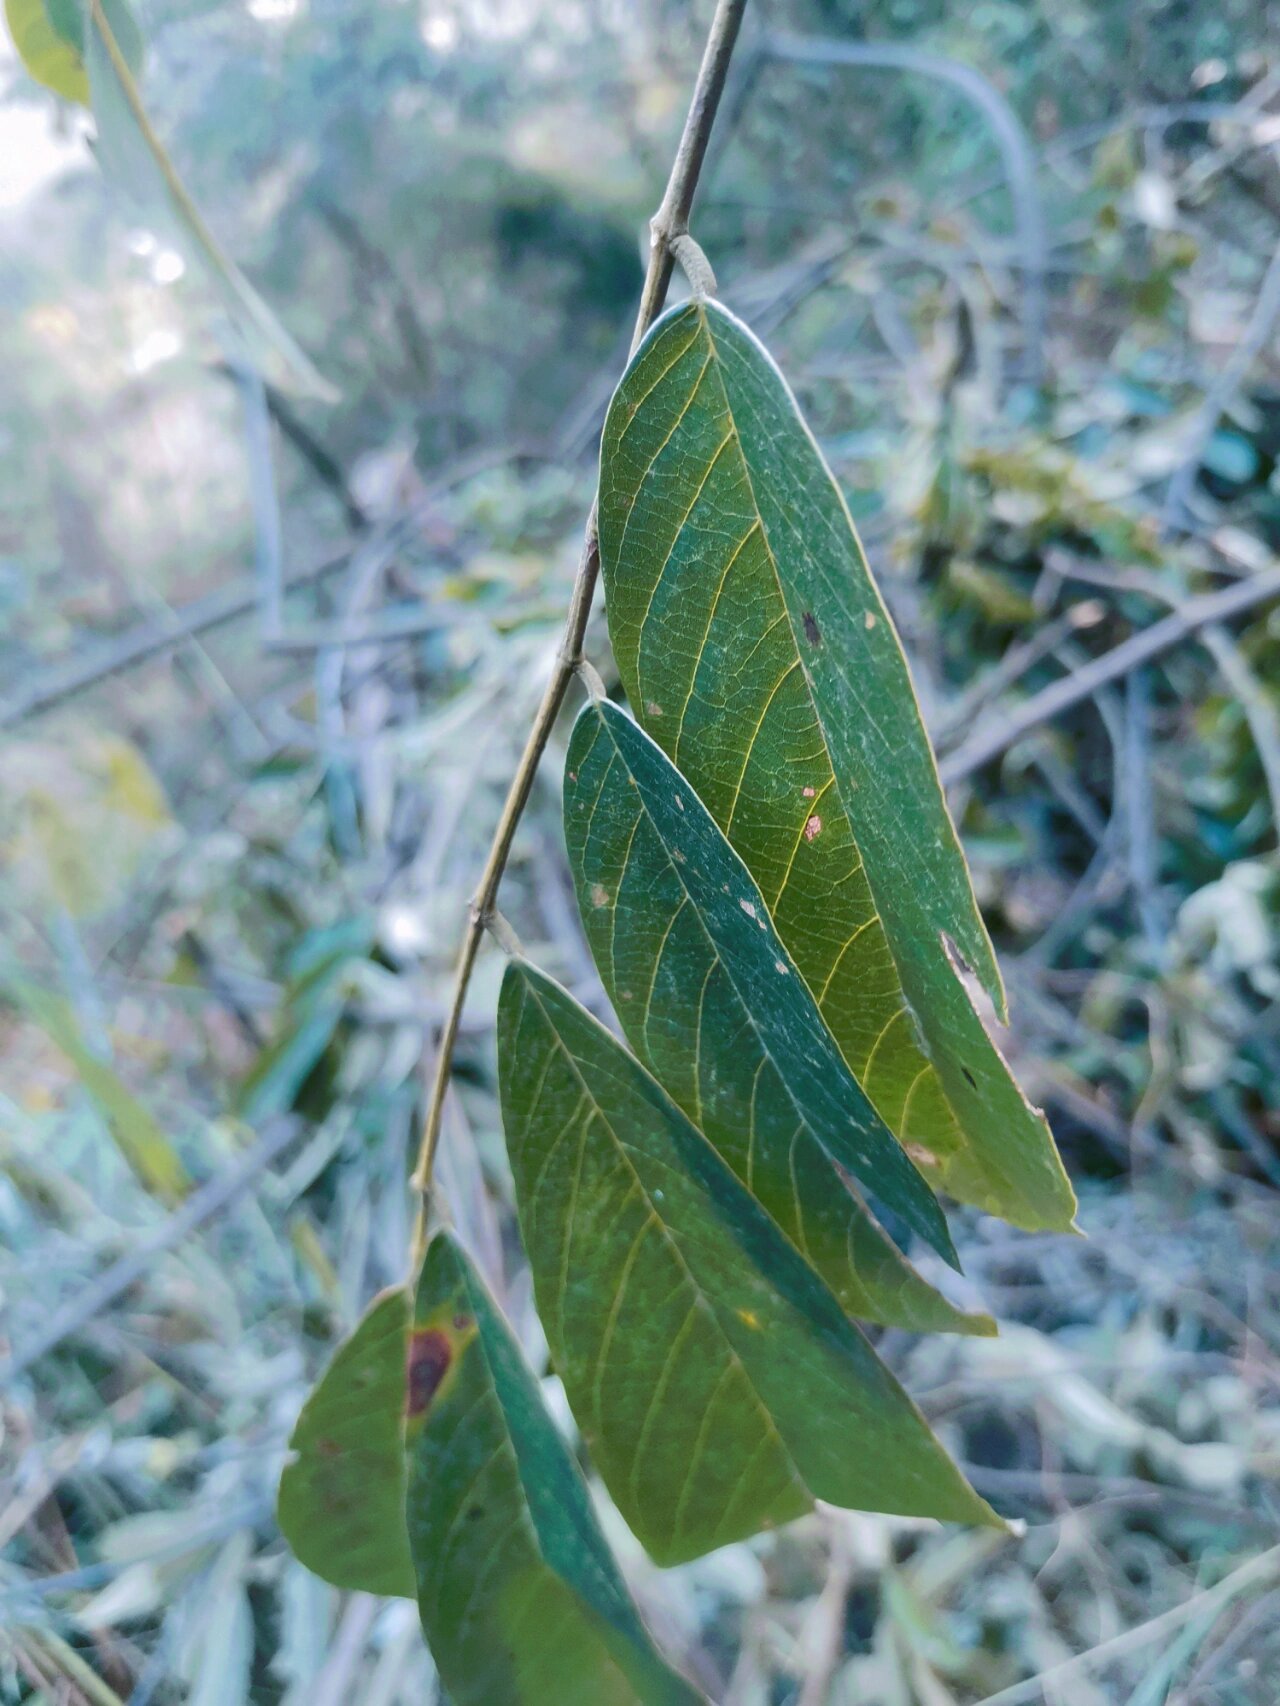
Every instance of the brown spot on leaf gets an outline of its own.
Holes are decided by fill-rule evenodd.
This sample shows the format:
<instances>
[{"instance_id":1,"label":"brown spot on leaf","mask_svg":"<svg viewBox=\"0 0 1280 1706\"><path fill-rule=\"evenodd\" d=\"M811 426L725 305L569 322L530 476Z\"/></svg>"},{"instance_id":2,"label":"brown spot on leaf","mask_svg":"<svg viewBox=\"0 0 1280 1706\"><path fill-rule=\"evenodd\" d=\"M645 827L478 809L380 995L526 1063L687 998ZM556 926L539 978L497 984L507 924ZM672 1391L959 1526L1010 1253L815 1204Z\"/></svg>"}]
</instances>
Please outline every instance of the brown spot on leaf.
<instances>
[{"instance_id":1,"label":"brown spot on leaf","mask_svg":"<svg viewBox=\"0 0 1280 1706\"><path fill-rule=\"evenodd\" d=\"M938 1165L938 1156L923 1144L917 1143L906 1143L903 1147L908 1157L918 1165L932 1167Z\"/></svg>"},{"instance_id":2,"label":"brown spot on leaf","mask_svg":"<svg viewBox=\"0 0 1280 1706\"><path fill-rule=\"evenodd\" d=\"M805 636L809 643L816 646L822 644L822 637L821 632L812 612L807 611L803 613L802 620Z\"/></svg>"},{"instance_id":3,"label":"brown spot on leaf","mask_svg":"<svg viewBox=\"0 0 1280 1706\"><path fill-rule=\"evenodd\" d=\"M971 1088L977 1090L977 1082L973 1074L967 1066L962 1063L961 1068L962 1073Z\"/></svg>"},{"instance_id":4,"label":"brown spot on leaf","mask_svg":"<svg viewBox=\"0 0 1280 1706\"><path fill-rule=\"evenodd\" d=\"M805 786L802 790L803 797L807 799L811 799L815 797L816 791L812 786Z\"/></svg>"},{"instance_id":5,"label":"brown spot on leaf","mask_svg":"<svg viewBox=\"0 0 1280 1706\"><path fill-rule=\"evenodd\" d=\"M874 612L867 610L864 616L864 626L867 631L871 631L876 626L877 618Z\"/></svg>"},{"instance_id":6,"label":"brown spot on leaf","mask_svg":"<svg viewBox=\"0 0 1280 1706\"><path fill-rule=\"evenodd\" d=\"M810 842L822 831L822 818L816 813L809 817L804 828L804 838Z\"/></svg>"},{"instance_id":7,"label":"brown spot on leaf","mask_svg":"<svg viewBox=\"0 0 1280 1706\"><path fill-rule=\"evenodd\" d=\"M607 891L600 883L596 883L591 886L590 892L590 899L593 906L598 909L607 906L609 902L609 896Z\"/></svg>"},{"instance_id":8,"label":"brown spot on leaf","mask_svg":"<svg viewBox=\"0 0 1280 1706\"><path fill-rule=\"evenodd\" d=\"M755 905L749 900L744 898L739 903L741 908L751 919L757 919L757 913Z\"/></svg>"},{"instance_id":9,"label":"brown spot on leaf","mask_svg":"<svg viewBox=\"0 0 1280 1706\"><path fill-rule=\"evenodd\" d=\"M440 1328L428 1328L410 1334L408 1349L406 1387L406 1415L411 1418L422 1415L429 1406L452 1362L453 1350L448 1334Z\"/></svg>"},{"instance_id":10,"label":"brown spot on leaf","mask_svg":"<svg viewBox=\"0 0 1280 1706\"><path fill-rule=\"evenodd\" d=\"M647 703L646 708L648 715L654 718L661 718L663 715L663 711L660 705L653 701Z\"/></svg>"}]
</instances>

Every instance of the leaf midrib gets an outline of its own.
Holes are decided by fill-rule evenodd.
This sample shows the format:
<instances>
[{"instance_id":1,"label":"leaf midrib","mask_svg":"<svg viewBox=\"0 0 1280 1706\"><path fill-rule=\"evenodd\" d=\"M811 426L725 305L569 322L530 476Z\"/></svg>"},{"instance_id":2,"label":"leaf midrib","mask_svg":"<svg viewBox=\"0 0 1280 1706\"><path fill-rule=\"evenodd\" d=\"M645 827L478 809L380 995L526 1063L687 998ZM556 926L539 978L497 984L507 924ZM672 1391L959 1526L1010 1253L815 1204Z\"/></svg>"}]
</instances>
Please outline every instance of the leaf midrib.
<instances>
[{"instance_id":1,"label":"leaf midrib","mask_svg":"<svg viewBox=\"0 0 1280 1706\"><path fill-rule=\"evenodd\" d=\"M733 973L730 965L720 952L703 919L697 904L679 865L671 856L664 839L645 803L641 791L636 788L638 812L648 823L661 848L669 868L675 875L684 897L683 903L673 913L659 953L655 956L654 971L644 1019L646 1041L648 1021L652 1005L652 990L656 985L660 957L675 921L686 905L690 907L707 944L711 963L699 1000L699 1029L706 986L712 972L718 967L723 971L729 982L750 1028L757 1038L763 1059L771 1067L781 1083L800 1124L827 1153L813 1130L786 1077L766 1042L757 1020ZM605 717L601 715L599 719L601 727L608 736L615 756L630 776L630 767ZM787 959L789 975L795 976L808 991L808 986L786 947L774 928L775 945ZM620 867L619 894L630 864L631 850L635 836L634 830ZM742 868L750 887L754 890L765 913L769 916L762 894L744 864ZM701 1077L699 1069L695 1077L695 1088L701 1105ZM619 908L616 896L612 910L615 923ZM602 796L607 780L607 771L596 800Z\"/></svg>"},{"instance_id":2,"label":"leaf midrib","mask_svg":"<svg viewBox=\"0 0 1280 1706\"><path fill-rule=\"evenodd\" d=\"M891 958L902 1004L898 1014L905 1012L914 1018L914 1012L904 986L899 954L876 892L870 869L866 864L853 824L853 818L840 785L839 774L828 740L825 723L815 698L808 670L804 662L795 625L786 596L778 562L778 557L757 496L752 471L744 450L736 413L730 401L719 350L704 308L700 304L696 308L700 330L709 348L709 360L699 375L698 384L702 383L709 369L713 368L720 388L724 414L729 423L744 481L749 494L755 518L752 531L758 528L783 614L775 620L785 620L792 639L795 658L805 683L805 691L831 772L830 780L823 785L822 794L834 787L858 857L858 868L863 871L874 913L874 920L878 925ZM940 1093L957 1122L962 1124L934 1059L923 1042L917 1041L917 1047L926 1062L923 1071L931 1073L937 1080ZM759 727L746 744L742 769L735 786L733 802L725 832L727 838L736 806L754 751ZM838 966L854 940L867 929L872 920L866 920L842 946L828 975L823 992L824 999ZM693 668L690 689L676 734L677 749L683 730L684 716L692 696L705 644L705 639ZM785 891L796 855L794 850L774 903L775 909ZM977 1163L991 1176L990 1158L968 1145ZM861 1088L869 1075L871 1055L867 1056L861 1077L849 1069ZM993 1182L1007 1185L1007 1181L997 1172ZM789 679L796 665L789 665L783 680ZM923 1073L918 1074L911 1087L913 1093ZM802 828L796 844L797 850L803 834ZM918 1036L920 1028L917 1021L913 1026ZM637 649L637 673L640 667L639 651ZM741 545L730 560L736 561ZM821 1012L821 1001L814 998ZM723 443L716 453L717 458L723 448ZM765 709L772 703L772 693ZM903 1116L905 1120L906 1105L904 1101ZM763 712L758 726L763 724ZM686 353L694 340L682 353Z\"/></svg>"},{"instance_id":3,"label":"leaf midrib","mask_svg":"<svg viewBox=\"0 0 1280 1706\"><path fill-rule=\"evenodd\" d=\"M755 1383L747 1366L725 1331L715 1307L694 1275L677 1241L668 1228L618 1134L591 1088L559 1031L540 994L530 979L525 978L526 989L536 1003L553 1039L553 1045L560 1050L611 1140L620 1160L646 1203L653 1223L684 1274L694 1294L696 1305L704 1311L725 1347L730 1363L737 1367L753 1397L766 1428L781 1450L795 1484L807 1500L812 1495L788 1445ZM595 1018L584 1010L585 1019L612 1042L616 1041ZM635 1066L643 1073L645 1069L638 1061ZM682 1119L687 1117L677 1109Z\"/></svg>"},{"instance_id":4,"label":"leaf midrib","mask_svg":"<svg viewBox=\"0 0 1280 1706\"><path fill-rule=\"evenodd\" d=\"M680 886L684 900L677 914L688 904L707 943L710 962L699 996L697 1027L698 1049L694 1067L694 1086L700 1130L702 1115L701 1062L700 1057L701 1022L707 984L716 968L720 968L728 980L749 1027L757 1039L762 1058L772 1069L782 1087L799 1126L819 1148L829 1162L833 1162L828 1146L818 1134L807 1114L802 1100L798 1098L786 1073L769 1047L749 1002L734 975L731 963L720 953L677 861L672 858L663 837L645 803L642 790L637 786L637 827L641 817L646 820ZM777 930L762 893L740 855L728 843L726 835L726 844L733 858L738 859L746 886L754 893L773 931L773 946L786 961L789 975L795 977L810 996L824 1029L827 1025L817 1001ZM879 1121L891 1143L900 1149L901 1145L840 1050L835 1038L830 1037L837 1059L864 1098L873 1118ZM633 773L604 712L597 709L598 724L608 735L612 748L612 754L592 810L593 814L607 784L607 777L615 758L620 762L625 772L634 780ZM882 1030L875 1047L903 1015L911 1016L911 1009L904 996L903 1002ZM620 868L621 874L618 884L619 895L630 861L636 831L633 827ZM644 1023L646 1036L652 998L652 988L656 986L658 963L655 955L655 965ZM616 924L619 908L615 897L611 921L611 947L616 933ZM937 1071L926 1056L926 1070ZM868 1181L865 1187L875 1195L875 1187ZM754 1123L755 1092L753 1088L752 1109ZM793 1194L799 1204L793 1178Z\"/></svg>"},{"instance_id":5,"label":"leaf midrib","mask_svg":"<svg viewBox=\"0 0 1280 1706\"><path fill-rule=\"evenodd\" d=\"M894 935L885 922L885 913L878 897L871 868L862 857L861 846L853 826L853 814L845 799L838 770L827 739L825 723L821 717L786 595L778 559L757 495L750 464L745 452L736 414L730 400L719 347L704 307L700 302L696 307L699 323L710 350L709 365L713 365L719 382L726 416L730 423L743 473L764 542L772 573L804 679L808 696L831 768L835 787L866 877L869 893L895 967L905 1006L910 1009ZM1007 1017L1007 1003L999 968L989 947L985 957L990 967L989 977L995 982L987 990L1001 1017ZM986 934L978 909L971 876L959 845L958 838L952 825L953 849L962 860L971 909L981 937ZM810 561L829 595L839 603L840 589L834 586L820 558L810 555ZM802 435L808 439L821 460L821 452L803 415L795 409L796 423ZM924 746L940 791L941 784L931 744L925 733ZM880 617L893 632L892 618L882 597L878 595ZM850 534L857 537L838 485L835 489L839 503L845 508ZM907 690L915 700L915 690L908 673ZM923 734L923 722L916 699L916 710ZM942 1084L943 1093L950 1107L951 1099ZM979 979L987 988L987 979L979 975ZM944 816L948 816L944 803Z\"/></svg>"}]
</instances>

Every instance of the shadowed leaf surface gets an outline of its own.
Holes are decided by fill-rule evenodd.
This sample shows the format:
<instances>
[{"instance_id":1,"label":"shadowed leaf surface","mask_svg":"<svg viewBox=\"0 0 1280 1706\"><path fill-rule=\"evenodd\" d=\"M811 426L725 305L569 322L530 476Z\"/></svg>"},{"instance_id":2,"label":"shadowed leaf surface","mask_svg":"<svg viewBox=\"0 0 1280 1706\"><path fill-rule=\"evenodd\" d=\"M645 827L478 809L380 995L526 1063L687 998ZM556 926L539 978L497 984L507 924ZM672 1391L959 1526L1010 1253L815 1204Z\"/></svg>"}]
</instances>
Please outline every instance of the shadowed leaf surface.
<instances>
[{"instance_id":1,"label":"shadowed leaf surface","mask_svg":"<svg viewBox=\"0 0 1280 1706\"><path fill-rule=\"evenodd\" d=\"M402 1287L378 1296L335 1356L303 1408L289 1443L295 1456L282 1473L277 1510L280 1527L298 1559L314 1572L341 1589L412 1598L416 1582L405 1529L405 1483L403 1432L408 1302Z\"/></svg>"},{"instance_id":2,"label":"shadowed leaf surface","mask_svg":"<svg viewBox=\"0 0 1280 1706\"><path fill-rule=\"evenodd\" d=\"M651 1644L599 1529L581 1476L542 1402L536 1383L504 1321L468 1259L447 1235L438 1235L429 1248L418 1287L409 1361L408 1522L423 1629L450 1699L460 1706L561 1706L694 1706L703 1697L662 1662Z\"/></svg>"},{"instance_id":3,"label":"shadowed leaf surface","mask_svg":"<svg viewBox=\"0 0 1280 1706\"><path fill-rule=\"evenodd\" d=\"M917 1183L893 1138L856 1084L798 975L780 979L776 967L791 964L768 918L758 887L704 808L658 746L615 706L601 702L583 709L569 746L565 786L566 835L584 923L607 991L634 1050L855 1316L921 1330L993 1331L989 1318L963 1315L921 1278L832 1170L832 1155L889 1202L903 1173ZM881 1187L880 1163L887 1157L890 1186Z\"/></svg>"},{"instance_id":4,"label":"shadowed leaf surface","mask_svg":"<svg viewBox=\"0 0 1280 1706\"><path fill-rule=\"evenodd\" d=\"M564 990L521 960L506 969L499 1011L499 1077L520 1222L552 1355L594 1460L622 1513L658 1562L674 1563L797 1516L817 1498L857 1508L976 1521L998 1520L963 1480L914 1407L826 1288L707 1142L638 1062Z\"/></svg>"},{"instance_id":5,"label":"shadowed leaf surface","mask_svg":"<svg viewBox=\"0 0 1280 1706\"><path fill-rule=\"evenodd\" d=\"M847 509L781 375L749 330L715 303L692 303L668 313L641 346L611 404L602 447L599 524L611 639L622 678L640 721L678 765L751 870L774 920L853 1071L889 1125L948 1191L1029 1227L1069 1228L1075 1203L1045 1122L1019 1092L949 960L949 939L1002 1011L1001 980L947 809L897 636L863 558Z\"/></svg>"}]
</instances>

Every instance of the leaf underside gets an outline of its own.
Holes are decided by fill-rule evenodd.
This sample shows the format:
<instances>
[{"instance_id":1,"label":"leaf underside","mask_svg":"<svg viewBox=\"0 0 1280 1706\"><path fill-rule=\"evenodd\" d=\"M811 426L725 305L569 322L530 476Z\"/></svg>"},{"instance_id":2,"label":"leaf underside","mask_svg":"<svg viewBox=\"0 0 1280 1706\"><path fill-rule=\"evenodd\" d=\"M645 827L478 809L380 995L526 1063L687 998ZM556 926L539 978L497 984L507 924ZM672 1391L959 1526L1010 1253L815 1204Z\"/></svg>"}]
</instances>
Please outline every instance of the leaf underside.
<instances>
[{"instance_id":1,"label":"leaf underside","mask_svg":"<svg viewBox=\"0 0 1280 1706\"><path fill-rule=\"evenodd\" d=\"M598 1527L584 1483L542 1402L534 1377L469 1260L443 1233L429 1247L418 1286L409 1356L408 1477L407 1515L423 1629L441 1677L455 1706L562 1706L696 1706L703 1696L666 1666L653 1647Z\"/></svg>"},{"instance_id":2,"label":"leaf underside","mask_svg":"<svg viewBox=\"0 0 1280 1706\"><path fill-rule=\"evenodd\" d=\"M949 941L1003 1012L1000 977L949 815L896 632L868 570L842 497L778 370L747 328L715 303L694 302L666 314L641 346L611 403L602 444L599 532L611 641L623 682L641 724L673 759L749 868L778 930L859 1083L909 1152L946 1191L1026 1227L1070 1228L1075 1201L1043 1117L1021 1096L949 958Z\"/></svg>"},{"instance_id":3,"label":"leaf underside","mask_svg":"<svg viewBox=\"0 0 1280 1706\"><path fill-rule=\"evenodd\" d=\"M845 1132L858 1125L880 1138L857 1175L874 1193L880 1189L876 1162L885 1151L894 1163L902 1154L855 1083L772 927L759 891L744 866L662 750L616 707L604 702L585 707L572 734L566 764L564 811L567 842L584 925L607 993L636 1054L822 1276L851 1316L921 1330L994 1331L990 1318L959 1312L919 1276L835 1173L830 1156L853 1168Z\"/></svg>"},{"instance_id":4,"label":"leaf underside","mask_svg":"<svg viewBox=\"0 0 1280 1706\"><path fill-rule=\"evenodd\" d=\"M553 1359L595 1465L628 1523L658 1563L676 1563L802 1514L817 1498L848 1507L976 1522L1000 1521L962 1478L910 1401L811 1269L702 1136L631 1054L562 989L522 960L507 967L499 1007L499 1080L521 1228Z\"/></svg>"},{"instance_id":5,"label":"leaf underside","mask_svg":"<svg viewBox=\"0 0 1280 1706\"><path fill-rule=\"evenodd\" d=\"M405 1529L405 1482L403 1424L408 1306L407 1293L399 1287L376 1298L348 1340L339 1349L302 1410L289 1444L294 1456L282 1473L277 1504L278 1523L296 1556L307 1568L341 1589L413 1598L417 1587Z\"/></svg>"}]
</instances>

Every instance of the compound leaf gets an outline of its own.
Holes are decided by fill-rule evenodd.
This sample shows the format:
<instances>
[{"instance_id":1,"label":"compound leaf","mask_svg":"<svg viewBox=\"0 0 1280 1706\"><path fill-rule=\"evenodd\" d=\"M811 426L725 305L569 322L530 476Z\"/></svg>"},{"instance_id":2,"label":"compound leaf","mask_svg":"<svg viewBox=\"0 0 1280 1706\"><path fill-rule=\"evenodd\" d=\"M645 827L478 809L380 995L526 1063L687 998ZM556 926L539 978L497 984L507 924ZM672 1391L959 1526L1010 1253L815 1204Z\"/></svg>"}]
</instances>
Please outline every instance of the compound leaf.
<instances>
[{"instance_id":1,"label":"compound leaf","mask_svg":"<svg viewBox=\"0 0 1280 1706\"><path fill-rule=\"evenodd\" d=\"M867 1188L901 1211L896 1182L905 1171L916 1202L918 1178L850 1073L770 922L760 892L740 859L662 750L618 708L604 701L585 707L572 734L566 765L564 812L568 847L584 923L605 988L636 1054L819 1272L851 1315L921 1330L993 1331L989 1318L965 1316L919 1277L849 1189L833 1174L832 1159L854 1171Z\"/></svg>"},{"instance_id":2,"label":"compound leaf","mask_svg":"<svg viewBox=\"0 0 1280 1706\"><path fill-rule=\"evenodd\" d=\"M624 684L641 722L681 769L752 872L788 948L861 1085L908 1150L951 1193L1027 1227L1068 1228L1075 1202L1045 1122L1021 1095L956 973L950 943L1003 1013L1003 991L892 621L870 575L844 501L779 371L750 331L715 302L695 301L665 315L637 352L610 406L602 445L599 527L611 640Z\"/></svg>"},{"instance_id":3,"label":"compound leaf","mask_svg":"<svg viewBox=\"0 0 1280 1706\"><path fill-rule=\"evenodd\" d=\"M499 1079L521 1227L552 1357L597 1468L625 1518L658 1563L676 1563L803 1513L816 1498L856 1508L970 1521L1000 1521L962 1478L910 1401L820 1280L703 1137L637 1060L565 991L520 959L507 967L499 1007Z\"/></svg>"},{"instance_id":4,"label":"compound leaf","mask_svg":"<svg viewBox=\"0 0 1280 1706\"><path fill-rule=\"evenodd\" d=\"M466 1256L447 1235L437 1235L429 1247L420 1278L409 1345L406 1441L408 1472L407 1516L423 1629L449 1698L459 1706L546 1706L693 1706L703 1697L657 1656L605 1542L579 1472L542 1403L536 1382L492 1300Z\"/></svg>"}]
</instances>

